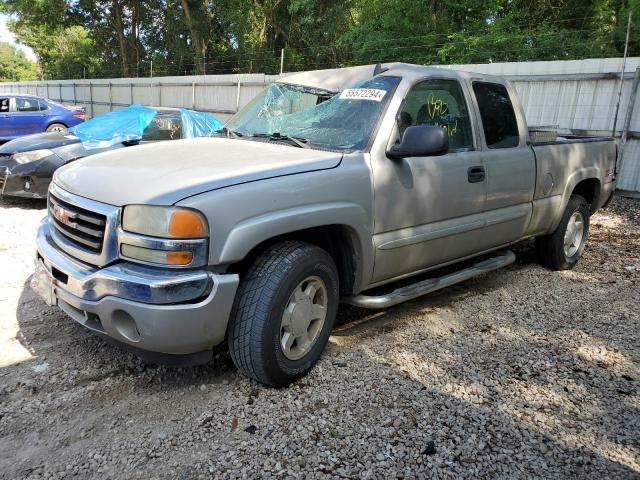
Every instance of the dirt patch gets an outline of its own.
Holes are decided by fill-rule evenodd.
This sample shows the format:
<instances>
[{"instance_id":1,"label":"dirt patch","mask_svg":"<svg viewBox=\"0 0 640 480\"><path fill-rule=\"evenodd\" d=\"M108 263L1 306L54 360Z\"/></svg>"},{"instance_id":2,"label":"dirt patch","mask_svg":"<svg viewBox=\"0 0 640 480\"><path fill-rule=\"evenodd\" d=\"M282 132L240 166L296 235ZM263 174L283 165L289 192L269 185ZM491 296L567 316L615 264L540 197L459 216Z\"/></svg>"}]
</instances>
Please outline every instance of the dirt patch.
<instances>
[{"instance_id":1,"label":"dirt patch","mask_svg":"<svg viewBox=\"0 0 640 480\"><path fill-rule=\"evenodd\" d=\"M346 477L635 478L640 477L640 201L619 198L592 219L591 237L583 258L573 272L550 272L537 265L530 241L517 246L518 262L510 267L386 311L372 312L343 306L327 352L308 377L284 390L263 388L237 374L226 354L219 354L211 365L186 369L169 369L147 365L97 338L56 309L47 307L26 287L33 267L34 232L45 213L43 202L3 200L0 209L0 478L19 478L156 478L189 479L219 477Z\"/></svg>"}]
</instances>

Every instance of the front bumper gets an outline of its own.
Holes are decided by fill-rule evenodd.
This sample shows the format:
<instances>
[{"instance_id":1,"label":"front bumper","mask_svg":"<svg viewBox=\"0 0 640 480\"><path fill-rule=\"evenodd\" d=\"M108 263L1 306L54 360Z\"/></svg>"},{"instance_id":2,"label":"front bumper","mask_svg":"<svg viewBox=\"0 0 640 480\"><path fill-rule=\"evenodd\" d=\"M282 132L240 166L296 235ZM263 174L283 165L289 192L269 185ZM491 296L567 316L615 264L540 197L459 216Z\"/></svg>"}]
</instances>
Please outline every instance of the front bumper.
<instances>
[{"instance_id":1,"label":"front bumper","mask_svg":"<svg viewBox=\"0 0 640 480\"><path fill-rule=\"evenodd\" d=\"M4 178L0 178L1 187L0 192L3 196L43 199L47 197L47 193L51 178L42 178L34 176L15 174L9 171Z\"/></svg>"},{"instance_id":2,"label":"front bumper","mask_svg":"<svg viewBox=\"0 0 640 480\"><path fill-rule=\"evenodd\" d=\"M50 160L53 156L46 159L22 164L17 163L12 157L4 157L0 161L0 194L13 197L40 198L46 198L48 188L52 178L53 173L58 166L64 162L58 157L54 157L60 161L56 162Z\"/></svg>"},{"instance_id":3,"label":"front bumper","mask_svg":"<svg viewBox=\"0 0 640 480\"><path fill-rule=\"evenodd\" d=\"M77 322L94 331L139 350L174 355L182 355L195 353L210 349L224 340L229 316L239 280L236 274L217 274L204 270L181 271L149 267L126 262L119 262L103 268L99 268L77 261L59 250L51 238L51 225L46 217L39 227L36 241L38 260L44 264L53 284L54 303Z\"/></svg>"}]
</instances>

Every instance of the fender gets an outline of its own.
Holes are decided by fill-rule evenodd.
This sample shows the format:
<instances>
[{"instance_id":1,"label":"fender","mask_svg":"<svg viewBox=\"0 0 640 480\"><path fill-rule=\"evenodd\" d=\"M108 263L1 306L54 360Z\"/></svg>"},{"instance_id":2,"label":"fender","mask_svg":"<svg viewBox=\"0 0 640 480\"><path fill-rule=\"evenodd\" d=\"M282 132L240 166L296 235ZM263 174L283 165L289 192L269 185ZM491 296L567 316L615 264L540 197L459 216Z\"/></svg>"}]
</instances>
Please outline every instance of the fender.
<instances>
[{"instance_id":1,"label":"fender","mask_svg":"<svg viewBox=\"0 0 640 480\"><path fill-rule=\"evenodd\" d=\"M240 261L254 248L261 243L275 237L290 233L311 228L333 225L346 226L352 234L356 258L355 287L356 291L372 277L374 255L368 215L362 207L354 203L340 202L329 202L308 205L271 212L246 219L236 224L232 229L227 237L218 260L221 264L228 264Z\"/></svg>"},{"instance_id":2,"label":"fender","mask_svg":"<svg viewBox=\"0 0 640 480\"><path fill-rule=\"evenodd\" d=\"M594 197L593 205L599 205L602 188L602 183L601 179L604 176L601 168L594 166L582 167L570 175L567 180L560 204L559 209L554 216L554 219L550 227L549 232L553 232L557 227L561 220L568 203L571 195L577 185L584 180L596 180L598 183L598 187Z\"/></svg>"}]
</instances>

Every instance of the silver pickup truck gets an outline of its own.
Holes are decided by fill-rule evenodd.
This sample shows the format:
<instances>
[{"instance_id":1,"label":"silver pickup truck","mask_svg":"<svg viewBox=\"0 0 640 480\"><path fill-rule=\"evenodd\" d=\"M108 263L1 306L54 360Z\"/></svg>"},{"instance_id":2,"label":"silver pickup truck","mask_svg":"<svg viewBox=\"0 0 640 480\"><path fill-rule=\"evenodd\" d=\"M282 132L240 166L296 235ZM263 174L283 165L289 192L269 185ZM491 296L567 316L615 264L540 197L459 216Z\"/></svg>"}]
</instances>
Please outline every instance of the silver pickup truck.
<instances>
[{"instance_id":1,"label":"silver pickup truck","mask_svg":"<svg viewBox=\"0 0 640 480\"><path fill-rule=\"evenodd\" d=\"M368 308L384 308L514 262L514 254L504 247L534 236L541 263L554 270L571 269L581 257L587 239L590 215L603 206L613 195L617 146L611 138L560 137L534 143L515 91L503 78L404 64L389 64L294 74L270 85L213 136L113 151L81 160L57 170L48 195L48 213L37 233L37 267L30 283L46 300L89 329L160 362L207 362L216 346L227 342L233 362L246 375L267 385L284 386L306 374L318 360L328 340L340 301Z\"/></svg>"}]
</instances>

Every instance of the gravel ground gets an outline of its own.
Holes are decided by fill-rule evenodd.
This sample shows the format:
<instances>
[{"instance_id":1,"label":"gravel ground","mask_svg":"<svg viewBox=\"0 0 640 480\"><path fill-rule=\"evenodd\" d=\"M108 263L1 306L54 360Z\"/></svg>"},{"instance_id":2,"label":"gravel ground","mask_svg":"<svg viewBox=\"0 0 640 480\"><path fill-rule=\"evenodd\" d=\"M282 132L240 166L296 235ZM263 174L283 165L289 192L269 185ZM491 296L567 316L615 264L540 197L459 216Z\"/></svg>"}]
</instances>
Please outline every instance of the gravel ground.
<instances>
[{"instance_id":1,"label":"gravel ground","mask_svg":"<svg viewBox=\"0 0 640 480\"><path fill-rule=\"evenodd\" d=\"M421 299L379 313L343 307L326 354L308 377L286 389L278 390L255 385L236 373L226 353L220 354L211 365L187 369L169 369L147 365L97 338L56 309L45 306L28 288L35 229L44 212L42 202L3 200L0 209L0 478L170 478L174 479L263 477L292 478L356 477L513 478L640 478L640 358L639 323L640 301L640 201L616 198L611 207L592 218L591 238L581 262L573 272L550 272L536 265L530 241L517 247L518 264Z\"/></svg>"}]
</instances>

